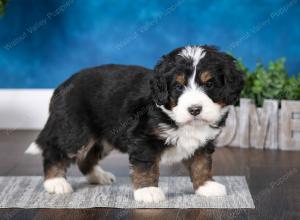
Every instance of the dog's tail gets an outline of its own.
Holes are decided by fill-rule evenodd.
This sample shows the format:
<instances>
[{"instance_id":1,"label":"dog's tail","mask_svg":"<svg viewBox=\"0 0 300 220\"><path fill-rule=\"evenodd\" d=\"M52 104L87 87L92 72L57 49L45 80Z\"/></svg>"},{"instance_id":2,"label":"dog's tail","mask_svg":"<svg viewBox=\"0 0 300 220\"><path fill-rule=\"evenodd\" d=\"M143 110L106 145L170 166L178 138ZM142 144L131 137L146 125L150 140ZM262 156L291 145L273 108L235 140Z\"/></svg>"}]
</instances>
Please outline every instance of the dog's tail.
<instances>
[{"instance_id":1,"label":"dog's tail","mask_svg":"<svg viewBox=\"0 0 300 220\"><path fill-rule=\"evenodd\" d=\"M24 153L26 154L37 155L41 154L42 152L41 148L35 143L37 142L32 142L34 143L31 143L29 147L28 147Z\"/></svg>"}]
</instances>

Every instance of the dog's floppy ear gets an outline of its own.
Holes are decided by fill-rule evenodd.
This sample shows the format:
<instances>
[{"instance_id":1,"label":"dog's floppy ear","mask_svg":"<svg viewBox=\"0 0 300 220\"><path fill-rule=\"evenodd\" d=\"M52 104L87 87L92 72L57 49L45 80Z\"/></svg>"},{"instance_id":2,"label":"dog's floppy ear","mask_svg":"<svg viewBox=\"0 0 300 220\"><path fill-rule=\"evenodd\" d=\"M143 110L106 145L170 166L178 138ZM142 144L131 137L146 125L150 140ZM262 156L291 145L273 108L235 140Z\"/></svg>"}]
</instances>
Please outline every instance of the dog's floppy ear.
<instances>
[{"instance_id":1,"label":"dog's floppy ear","mask_svg":"<svg viewBox=\"0 0 300 220\"><path fill-rule=\"evenodd\" d=\"M155 73L157 74L161 74L161 75L165 74L170 71L174 66L175 68L175 62L173 58L169 55L165 55L163 56L162 56L160 60L154 68Z\"/></svg>"},{"instance_id":2,"label":"dog's floppy ear","mask_svg":"<svg viewBox=\"0 0 300 220\"><path fill-rule=\"evenodd\" d=\"M151 81L151 86L152 96L154 100L157 105L163 105L167 104L168 100L168 90L167 79L166 79L169 72L174 68L176 68L176 57L182 49L183 48L177 48L169 53L161 57L161 58L157 64L154 68L154 77Z\"/></svg>"},{"instance_id":3,"label":"dog's floppy ear","mask_svg":"<svg viewBox=\"0 0 300 220\"><path fill-rule=\"evenodd\" d=\"M158 74L165 74L171 70L172 69L176 67L176 57L180 52L182 50L182 46L181 48L178 48L163 56L161 58L154 68L155 73Z\"/></svg>"},{"instance_id":4,"label":"dog's floppy ear","mask_svg":"<svg viewBox=\"0 0 300 220\"><path fill-rule=\"evenodd\" d=\"M167 82L165 78L166 77L160 76L155 76L150 82L151 90L153 99L156 104L160 106L161 105L165 105L168 101L168 93Z\"/></svg>"}]
</instances>

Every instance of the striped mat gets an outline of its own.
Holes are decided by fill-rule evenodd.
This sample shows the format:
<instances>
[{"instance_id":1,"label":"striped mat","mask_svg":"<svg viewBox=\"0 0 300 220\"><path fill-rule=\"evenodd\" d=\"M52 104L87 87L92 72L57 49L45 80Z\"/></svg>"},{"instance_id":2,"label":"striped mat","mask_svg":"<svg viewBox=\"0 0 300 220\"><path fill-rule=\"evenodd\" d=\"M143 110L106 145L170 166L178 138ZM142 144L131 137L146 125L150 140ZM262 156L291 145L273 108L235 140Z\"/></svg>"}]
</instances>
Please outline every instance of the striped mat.
<instances>
[{"instance_id":1,"label":"striped mat","mask_svg":"<svg viewBox=\"0 0 300 220\"><path fill-rule=\"evenodd\" d=\"M228 195L221 197L212 197L208 198L195 195L189 177L161 177L159 185L165 193L167 200L159 203L144 203L134 201L133 196L132 185L129 178L119 177L113 185L108 186L90 185L85 181L84 177L73 177L67 178L73 187L74 191L72 194L60 195L49 194L44 191L42 184L42 177L33 176L17 177L0 177L0 208L86 208L99 207L122 208L255 208L253 200L249 191L245 177L239 176L218 176L214 177L215 180L225 185L227 190Z\"/></svg>"}]
</instances>

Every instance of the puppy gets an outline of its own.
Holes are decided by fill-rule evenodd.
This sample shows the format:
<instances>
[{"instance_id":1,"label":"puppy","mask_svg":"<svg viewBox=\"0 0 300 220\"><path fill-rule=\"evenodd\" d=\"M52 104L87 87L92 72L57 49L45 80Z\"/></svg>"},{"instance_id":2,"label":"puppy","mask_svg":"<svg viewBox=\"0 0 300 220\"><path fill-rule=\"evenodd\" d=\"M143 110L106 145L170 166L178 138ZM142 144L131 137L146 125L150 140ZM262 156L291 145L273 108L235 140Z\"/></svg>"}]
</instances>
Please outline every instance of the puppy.
<instances>
[{"instance_id":1,"label":"puppy","mask_svg":"<svg viewBox=\"0 0 300 220\"><path fill-rule=\"evenodd\" d=\"M225 186L213 181L211 172L214 147L213 143L224 125L228 110L227 106L236 102L243 87L243 74L236 66L236 60L229 55L219 51L215 47L207 46L188 46L177 49L162 57L153 70L137 66L113 65L106 65L84 70L74 75L58 87L54 92L49 109L50 113L47 123L32 146L28 149L27 153L42 152L44 172L44 187L50 193L72 193L72 188L66 179L66 171L71 163L77 163L80 170L87 178L88 182L95 184L112 184L115 180L114 175L103 170L97 163L113 149L128 153L129 157L135 200L146 202L158 202L166 199L163 191L158 187L159 177L159 163L171 163L182 162L189 171L195 193L201 196L222 196L226 194Z\"/></svg>"}]
</instances>

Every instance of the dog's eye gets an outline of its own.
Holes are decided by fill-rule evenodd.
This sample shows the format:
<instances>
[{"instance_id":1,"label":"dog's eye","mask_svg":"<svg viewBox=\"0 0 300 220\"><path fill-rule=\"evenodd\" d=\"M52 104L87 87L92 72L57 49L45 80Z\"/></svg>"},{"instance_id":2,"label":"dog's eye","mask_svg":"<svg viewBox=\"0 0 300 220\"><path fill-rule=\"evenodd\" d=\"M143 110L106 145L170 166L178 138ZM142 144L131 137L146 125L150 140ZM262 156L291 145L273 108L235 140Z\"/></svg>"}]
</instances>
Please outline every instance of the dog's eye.
<instances>
[{"instance_id":1,"label":"dog's eye","mask_svg":"<svg viewBox=\"0 0 300 220\"><path fill-rule=\"evenodd\" d=\"M205 85L207 88L211 88L213 86L213 82L211 81L209 81L205 83Z\"/></svg>"},{"instance_id":2,"label":"dog's eye","mask_svg":"<svg viewBox=\"0 0 300 220\"><path fill-rule=\"evenodd\" d=\"M184 88L185 87L181 84L176 84L175 87L176 90L180 92L182 92Z\"/></svg>"}]
</instances>

